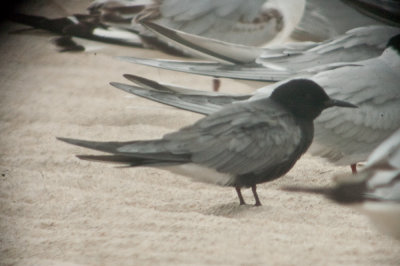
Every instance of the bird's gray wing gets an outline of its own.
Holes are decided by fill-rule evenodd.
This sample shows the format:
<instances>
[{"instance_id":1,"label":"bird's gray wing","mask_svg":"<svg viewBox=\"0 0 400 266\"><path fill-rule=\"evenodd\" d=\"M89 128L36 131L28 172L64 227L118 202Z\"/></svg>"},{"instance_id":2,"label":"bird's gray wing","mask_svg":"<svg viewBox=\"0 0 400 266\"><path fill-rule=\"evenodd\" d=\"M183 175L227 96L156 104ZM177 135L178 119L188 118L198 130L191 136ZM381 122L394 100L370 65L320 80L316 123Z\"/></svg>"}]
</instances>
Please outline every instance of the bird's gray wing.
<instances>
[{"instance_id":1,"label":"bird's gray wing","mask_svg":"<svg viewBox=\"0 0 400 266\"><path fill-rule=\"evenodd\" d=\"M150 90L155 90L165 92L173 92L182 94L203 95L215 95L218 93L213 92L191 89L186 87L178 86L173 84L161 83L139 76L131 74L124 74L123 76L128 80L134 83L142 88Z\"/></svg>"},{"instance_id":2,"label":"bird's gray wing","mask_svg":"<svg viewBox=\"0 0 400 266\"><path fill-rule=\"evenodd\" d=\"M148 66L165 69L189 73L209 76L216 77L236 79L243 80L272 82L282 80L299 74L298 73L286 70L277 70L265 68L264 66L257 64L243 64L231 65L209 62L194 62L158 59L148 59L124 56L119 58L122 60L133 63Z\"/></svg>"},{"instance_id":3,"label":"bird's gray wing","mask_svg":"<svg viewBox=\"0 0 400 266\"><path fill-rule=\"evenodd\" d=\"M257 58L256 62L267 67L273 67L284 70L288 70L296 72L319 65L329 64L339 62L350 62L359 61L379 56L385 48L390 38L400 33L400 28L382 25L374 25L372 26L360 27L348 31L344 34L323 42L311 46L305 50L298 50L292 49L282 50L281 53L272 53L267 49Z\"/></svg>"},{"instance_id":4,"label":"bird's gray wing","mask_svg":"<svg viewBox=\"0 0 400 266\"><path fill-rule=\"evenodd\" d=\"M231 176L251 174L259 174L276 165L291 159L293 153L297 148L301 140L301 131L293 119L292 115L270 100L266 100L243 104L233 104L200 120L192 125L170 134L165 135L162 139L145 141L117 142L95 142L75 139L59 138L59 140L76 145L113 154L114 156L107 155L81 156L81 158L124 163L133 166L147 165L160 166L177 165L191 163ZM229 182L222 185L234 185Z\"/></svg>"},{"instance_id":5,"label":"bird's gray wing","mask_svg":"<svg viewBox=\"0 0 400 266\"><path fill-rule=\"evenodd\" d=\"M294 77L309 77L317 73L347 66L357 65L357 63L345 62L334 63L323 65L318 65L297 71L292 70L268 68L258 64L241 64L231 65L209 62L193 62L174 60L137 58L135 57L122 56L118 59L129 62L142 65L171 70L194 74L223 78L228 78L246 81L265 82L274 82L283 80Z\"/></svg>"},{"instance_id":6,"label":"bird's gray wing","mask_svg":"<svg viewBox=\"0 0 400 266\"><path fill-rule=\"evenodd\" d=\"M224 105L229 104L237 100L242 100L245 98L238 96L236 97L227 95L227 96L220 95L211 96L207 95L193 94L184 94L173 92L161 91L141 88L141 87L124 84L123 83L111 82L110 84L117 88L138 96L161 103L178 108L185 110L202 114L207 115L214 112L219 110Z\"/></svg>"},{"instance_id":7,"label":"bird's gray wing","mask_svg":"<svg viewBox=\"0 0 400 266\"><path fill-rule=\"evenodd\" d=\"M329 41L323 42L319 44L307 44L298 48L296 44L280 46L272 49L264 49L262 55L256 59L256 63L238 64L227 64L211 62L197 62L179 61L155 59L143 59L131 57L121 57L123 60L148 66L189 73L212 76L244 80L259 81L277 81L296 76L309 76L324 71L353 64L352 62L375 57L381 54L390 38L400 32L399 28L387 26L371 26L351 30L345 34ZM301 51L307 47L310 49Z\"/></svg>"},{"instance_id":8,"label":"bird's gray wing","mask_svg":"<svg viewBox=\"0 0 400 266\"><path fill-rule=\"evenodd\" d=\"M179 32L152 24L149 24L170 41L175 41L180 44L182 48L203 57L219 62L155 61L145 59L131 58L130 61L151 66L195 74L252 80L278 81L293 76L301 74L304 70L318 66L335 63L358 61L378 56L382 53L389 39L400 32L399 28L387 26L370 26L353 29L342 35L328 41L320 43L291 43L263 49L242 46L211 40L201 37ZM255 58L258 53L259 57Z\"/></svg>"},{"instance_id":9,"label":"bird's gray wing","mask_svg":"<svg viewBox=\"0 0 400 266\"><path fill-rule=\"evenodd\" d=\"M290 115L279 106L268 100L249 103L239 103L230 105L200 120L192 126L183 129L175 133L167 135L162 139L169 141L169 149L179 151L189 151L193 162L209 168L215 169L219 172L236 175L241 175L249 173L257 173L279 163L285 162L296 149L301 139L301 133Z\"/></svg>"},{"instance_id":10,"label":"bird's gray wing","mask_svg":"<svg viewBox=\"0 0 400 266\"><path fill-rule=\"evenodd\" d=\"M315 133L314 142L310 150L314 154L319 155L339 164L352 164L365 160L372 150L391 134L400 127L400 86L400 77L396 70L388 68L387 64L378 58L369 60L362 66L352 66L340 68L332 71L320 73L312 77L331 97L351 102L360 107L350 111L343 108L334 108L324 111L315 121Z\"/></svg>"},{"instance_id":11,"label":"bird's gray wing","mask_svg":"<svg viewBox=\"0 0 400 266\"><path fill-rule=\"evenodd\" d=\"M253 62L261 52L262 48L251 46L241 45L233 43L224 42L217 39L214 39L189 33L170 28L147 21L141 23L159 38L168 43L172 43L177 47L190 54L200 58L204 58L223 63L244 63Z\"/></svg>"},{"instance_id":12,"label":"bird's gray wing","mask_svg":"<svg viewBox=\"0 0 400 266\"><path fill-rule=\"evenodd\" d=\"M70 144L103 152L113 154L111 155L80 155L79 158L89 160L101 161L125 164L129 166L156 165L175 165L190 162L190 154L183 152L174 152L169 150L164 146L165 141L161 140L139 141L117 142L101 142L67 138L58 137L57 139Z\"/></svg>"}]
</instances>

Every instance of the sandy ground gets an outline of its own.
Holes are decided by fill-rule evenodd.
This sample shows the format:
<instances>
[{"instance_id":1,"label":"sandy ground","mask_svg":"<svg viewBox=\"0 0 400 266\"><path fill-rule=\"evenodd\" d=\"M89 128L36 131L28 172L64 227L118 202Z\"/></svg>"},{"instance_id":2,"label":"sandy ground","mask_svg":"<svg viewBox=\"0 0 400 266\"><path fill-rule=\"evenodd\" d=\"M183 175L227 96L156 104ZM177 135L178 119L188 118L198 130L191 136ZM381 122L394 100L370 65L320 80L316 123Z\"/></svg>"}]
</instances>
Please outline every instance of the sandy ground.
<instances>
[{"instance_id":1,"label":"sandy ground","mask_svg":"<svg viewBox=\"0 0 400 266\"><path fill-rule=\"evenodd\" d=\"M7 33L22 26L5 22L0 30L0 265L281 265L400 265L400 243L378 233L364 216L348 208L337 206L322 198L313 195L293 194L281 191L279 187L290 184L329 185L333 176L349 172L350 168L336 167L306 154L287 175L274 182L260 185L258 190L264 207L239 206L234 190L193 182L184 177L149 168L123 169L104 164L80 161L73 155L87 151L56 141L55 136L73 137L97 140L126 140L156 138L193 122L200 116L133 97L108 85L109 81L125 81L120 75L127 73L141 75L160 81L177 83L201 89L210 89L211 79L141 67L116 60L109 54L169 58L161 53L137 49L115 48L96 53L84 54L57 53L49 41L50 36L16 35ZM50 5L42 0L26 10L45 15L55 14L63 15L81 10L87 5L87 1L54 2ZM248 92L249 88L232 81L223 81L222 91L237 92ZM244 194L248 202L253 202L251 191L245 190Z\"/></svg>"}]
</instances>

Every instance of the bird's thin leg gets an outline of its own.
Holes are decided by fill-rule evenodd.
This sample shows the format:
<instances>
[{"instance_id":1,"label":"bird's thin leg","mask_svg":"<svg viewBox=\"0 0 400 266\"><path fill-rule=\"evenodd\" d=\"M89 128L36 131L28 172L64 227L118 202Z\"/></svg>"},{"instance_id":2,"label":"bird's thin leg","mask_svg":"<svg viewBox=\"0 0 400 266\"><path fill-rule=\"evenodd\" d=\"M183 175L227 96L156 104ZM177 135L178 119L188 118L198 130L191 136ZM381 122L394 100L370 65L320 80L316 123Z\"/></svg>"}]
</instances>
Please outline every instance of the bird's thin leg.
<instances>
[{"instance_id":1,"label":"bird's thin leg","mask_svg":"<svg viewBox=\"0 0 400 266\"><path fill-rule=\"evenodd\" d=\"M220 87L221 83L220 79L214 78L213 81L213 91L218 92Z\"/></svg>"},{"instance_id":2,"label":"bird's thin leg","mask_svg":"<svg viewBox=\"0 0 400 266\"><path fill-rule=\"evenodd\" d=\"M238 186L235 187L240 203L240 205L244 205L246 204L244 200L241 192L241 188Z\"/></svg>"},{"instance_id":3,"label":"bird's thin leg","mask_svg":"<svg viewBox=\"0 0 400 266\"><path fill-rule=\"evenodd\" d=\"M353 174L357 174L357 164L351 164L350 166Z\"/></svg>"},{"instance_id":4,"label":"bird's thin leg","mask_svg":"<svg viewBox=\"0 0 400 266\"><path fill-rule=\"evenodd\" d=\"M252 190L255 200L255 206L260 206L262 205L259 199L256 189L257 189L255 184L254 186L253 184L252 189Z\"/></svg>"}]
</instances>

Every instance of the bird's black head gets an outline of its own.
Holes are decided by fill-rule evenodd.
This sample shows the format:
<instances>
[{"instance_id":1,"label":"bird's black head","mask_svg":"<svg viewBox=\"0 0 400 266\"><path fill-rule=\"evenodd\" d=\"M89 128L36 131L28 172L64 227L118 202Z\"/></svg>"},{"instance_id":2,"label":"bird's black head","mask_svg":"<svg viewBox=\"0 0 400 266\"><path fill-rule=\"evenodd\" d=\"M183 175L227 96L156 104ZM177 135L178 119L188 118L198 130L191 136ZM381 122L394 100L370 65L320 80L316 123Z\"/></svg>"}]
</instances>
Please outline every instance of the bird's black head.
<instances>
[{"instance_id":1,"label":"bird's black head","mask_svg":"<svg viewBox=\"0 0 400 266\"><path fill-rule=\"evenodd\" d=\"M325 109L333 106L350 107L358 107L354 105L343 101L331 99L319 85L312 80L304 79L295 79L281 85L275 89L270 98L279 103L292 112L298 118L314 120Z\"/></svg>"},{"instance_id":2,"label":"bird's black head","mask_svg":"<svg viewBox=\"0 0 400 266\"><path fill-rule=\"evenodd\" d=\"M394 36L388 41L387 46L388 49L390 47L395 50L400 54L400 34Z\"/></svg>"}]
</instances>

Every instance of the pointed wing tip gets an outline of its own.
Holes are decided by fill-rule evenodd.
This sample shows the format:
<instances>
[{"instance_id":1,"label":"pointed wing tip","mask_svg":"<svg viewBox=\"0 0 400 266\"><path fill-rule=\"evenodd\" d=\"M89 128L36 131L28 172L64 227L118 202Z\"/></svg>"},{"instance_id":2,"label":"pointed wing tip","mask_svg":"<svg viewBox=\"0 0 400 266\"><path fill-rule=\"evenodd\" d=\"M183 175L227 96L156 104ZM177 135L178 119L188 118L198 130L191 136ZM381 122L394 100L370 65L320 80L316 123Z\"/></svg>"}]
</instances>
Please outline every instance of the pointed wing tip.
<instances>
[{"instance_id":1,"label":"pointed wing tip","mask_svg":"<svg viewBox=\"0 0 400 266\"><path fill-rule=\"evenodd\" d=\"M110 82L109 84L114 87L125 92L136 94L132 92L142 88L139 87L126 84L117 82Z\"/></svg>"},{"instance_id":2,"label":"pointed wing tip","mask_svg":"<svg viewBox=\"0 0 400 266\"><path fill-rule=\"evenodd\" d=\"M117 82L110 82L109 84L114 87L118 89L120 89L126 91L126 86L130 86L128 85L123 83Z\"/></svg>"},{"instance_id":3,"label":"pointed wing tip","mask_svg":"<svg viewBox=\"0 0 400 266\"><path fill-rule=\"evenodd\" d=\"M60 137L56 137L57 140L70 144L86 148L96 149L98 150L97 146L100 144L102 144L101 142L97 142L85 140L68 138Z\"/></svg>"},{"instance_id":4,"label":"pointed wing tip","mask_svg":"<svg viewBox=\"0 0 400 266\"><path fill-rule=\"evenodd\" d=\"M89 145L95 143L93 142L84 140L68 138L60 137L56 137L57 140L73 145L79 146L82 147L90 148L91 145Z\"/></svg>"},{"instance_id":5,"label":"pointed wing tip","mask_svg":"<svg viewBox=\"0 0 400 266\"><path fill-rule=\"evenodd\" d=\"M144 78L136 75L130 74L123 74L123 77L130 81L135 82L142 80L148 80Z\"/></svg>"},{"instance_id":6,"label":"pointed wing tip","mask_svg":"<svg viewBox=\"0 0 400 266\"><path fill-rule=\"evenodd\" d=\"M96 157L98 156L95 155L74 155L79 159L89 161L96 161Z\"/></svg>"},{"instance_id":7,"label":"pointed wing tip","mask_svg":"<svg viewBox=\"0 0 400 266\"><path fill-rule=\"evenodd\" d=\"M75 144L77 140L75 139L60 137L56 137L57 140L67 143L71 144Z\"/></svg>"},{"instance_id":8,"label":"pointed wing tip","mask_svg":"<svg viewBox=\"0 0 400 266\"><path fill-rule=\"evenodd\" d=\"M88 159L90 155L74 155L79 159L86 160L90 160Z\"/></svg>"},{"instance_id":9,"label":"pointed wing tip","mask_svg":"<svg viewBox=\"0 0 400 266\"><path fill-rule=\"evenodd\" d=\"M124 74L123 76L128 80L134 83L140 87L140 88L155 89L163 91L171 91L170 89L157 82L153 80L148 79L144 77L131 74Z\"/></svg>"}]
</instances>

